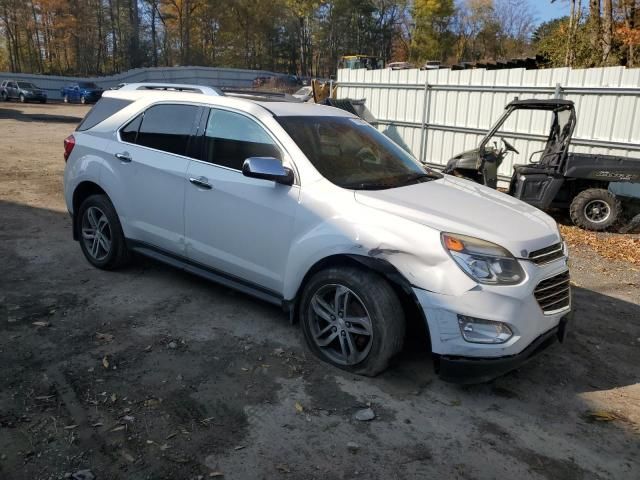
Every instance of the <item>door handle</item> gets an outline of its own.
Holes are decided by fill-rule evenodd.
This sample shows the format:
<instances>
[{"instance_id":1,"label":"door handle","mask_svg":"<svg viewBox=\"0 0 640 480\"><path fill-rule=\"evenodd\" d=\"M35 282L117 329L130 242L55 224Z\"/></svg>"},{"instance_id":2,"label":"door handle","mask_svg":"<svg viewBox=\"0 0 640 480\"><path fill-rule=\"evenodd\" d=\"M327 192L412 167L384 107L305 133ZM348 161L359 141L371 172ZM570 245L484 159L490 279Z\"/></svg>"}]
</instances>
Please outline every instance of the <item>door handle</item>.
<instances>
[{"instance_id":1,"label":"door handle","mask_svg":"<svg viewBox=\"0 0 640 480\"><path fill-rule=\"evenodd\" d=\"M198 187L206 189L212 189L212 185L211 185L206 177L202 176L198 177L190 177L189 180L190 182Z\"/></svg>"},{"instance_id":2,"label":"door handle","mask_svg":"<svg viewBox=\"0 0 640 480\"><path fill-rule=\"evenodd\" d=\"M126 163L130 163L132 160L132 159L128 152L123 152L125 153L116 153L115 156L118 159L122 162Z\"/></svg>"}]
</instances>

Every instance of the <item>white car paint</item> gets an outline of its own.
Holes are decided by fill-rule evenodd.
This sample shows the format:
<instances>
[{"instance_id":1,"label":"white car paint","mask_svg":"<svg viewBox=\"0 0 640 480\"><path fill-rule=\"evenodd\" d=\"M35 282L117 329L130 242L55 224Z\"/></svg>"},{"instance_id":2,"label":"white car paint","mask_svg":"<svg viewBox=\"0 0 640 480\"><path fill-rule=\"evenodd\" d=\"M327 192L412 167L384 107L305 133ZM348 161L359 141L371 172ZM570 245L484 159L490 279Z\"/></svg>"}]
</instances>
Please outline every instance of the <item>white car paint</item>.
<instances>
[{"instance_id":1,"label":"white car paint","mask_svg":"<svg viewBox=\"0 0 640 480\"><path fill-rule=\"evenodd\" d=\"M183 92L155 92L127 89L105 92L103 97L130 99L133 103L86 132L75 132L76 144L65 169L65 197L68 209L73 214L73 194L80 183L91 180L105 190L117 210L126 238L150 244L256 285L285 302L294 301L305 276L316 263L332 255L345 254L384 260L396 268L411 286L427 320L433 352L442 355L462 355L468 357L496 357L520 353L540 335L556 326L570 308L545 316L532 294L539 281L567 270L567 257L539 266L525 259L528 253L562 241L555 221L539 210L500 192L453 177L388 190L354 191L338 187L322 176L273 116L301 115L353 117L348 113L331 107L296 103L260 103L251 100ZM161 103L183 103L226 109L246 116L258 122L284 151L283 164L295 170L295 185L288 186L244 176L241 172L188 158L120 142L117 130L149 106ZM482 285L465 274L442 247L441 232L464 234L493 242L507 249L519 260L527 279L515 286ZM507 323L515 334L506 344L477 344L464 341L457 322L458 313ZM193 176L204 176L214 185L212 190L200 190L186 180ZM114 157L117 152L130 153L134 161L125 164Z\"/></svg>"}]
</instances>

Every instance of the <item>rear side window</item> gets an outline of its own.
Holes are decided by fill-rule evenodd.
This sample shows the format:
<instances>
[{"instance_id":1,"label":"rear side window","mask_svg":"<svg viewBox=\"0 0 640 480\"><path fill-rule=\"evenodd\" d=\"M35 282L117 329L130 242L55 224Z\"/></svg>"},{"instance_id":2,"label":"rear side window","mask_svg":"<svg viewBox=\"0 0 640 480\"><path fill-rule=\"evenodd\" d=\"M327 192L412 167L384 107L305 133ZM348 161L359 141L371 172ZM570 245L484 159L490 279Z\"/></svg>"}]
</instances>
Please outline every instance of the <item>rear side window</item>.
<instances>
[{"instance_id":1,"label":"rear side window","mask_svg":"<svg viewBox=\"0 0 640 480\"><path fill-rule=\"evenodd\" d=\"M205 133L203 160L212 163L234 169L241 170L245 160L250 157L264 156L282 159L281 152L262 126L244 115L222 110L211 109Z\"/></svg>"},{"instance_id":2,"label":"rear side window","mask_svg":"<svg viewBox=\"0 0 640 480\"><path fill-rule=\"evenodd\" d=\"M157 105L146 110L142 117L142 121L140 125L135 143L139 145L180 155L185 155L190 137L196 123L199 107L190 105ZM120 133L124 141L122 133L129 127L133 127L132 122Z\"/></svg>"},{"instance_id":3,"label":"rear side window","mask_svg":"<svg viewBox=\"0 0 640 480\"><path fill-rule=\"evenodd\" d=\"M112 98L102 98L97 102L87 114L76 130L81 131L87 130L102 122L127 106L133 102L127 100Z\"/></svg>"}]
</instances>

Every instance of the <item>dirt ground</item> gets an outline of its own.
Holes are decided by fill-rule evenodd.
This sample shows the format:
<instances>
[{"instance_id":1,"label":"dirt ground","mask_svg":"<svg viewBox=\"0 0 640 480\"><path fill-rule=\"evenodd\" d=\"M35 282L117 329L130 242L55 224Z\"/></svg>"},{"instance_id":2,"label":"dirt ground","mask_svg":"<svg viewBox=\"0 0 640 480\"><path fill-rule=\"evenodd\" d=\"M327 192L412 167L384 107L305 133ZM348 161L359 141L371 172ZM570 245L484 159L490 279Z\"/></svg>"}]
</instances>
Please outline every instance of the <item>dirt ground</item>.
<instances>
[{"instance_id":1,"label":"dirt ground","mask_svg":"<svg viewBox=\"0 0 640 480\"><path fill-rule=\"evenodd\" d=\"M389 370L375 379L353 376L321 363L306 351L299 328L275 307L146 259L139 259L125 271L103 272L89 266L71 235L71 223L62 198L63 140L75 127L88 108L75 106L0 104L0 479L62 479L86 468L100 479L195 479L199 478L256 479L428 478L459 479L528 478L539 479L640 479L640 266L601 258L588 246L572 248L575 317L567 343L554 346L517 371L487 384L462 387L438 381L423 342L411 342ZM353 419L353 413L370 405L377 417L368 423Z\"/></svg>"}]
</instances>

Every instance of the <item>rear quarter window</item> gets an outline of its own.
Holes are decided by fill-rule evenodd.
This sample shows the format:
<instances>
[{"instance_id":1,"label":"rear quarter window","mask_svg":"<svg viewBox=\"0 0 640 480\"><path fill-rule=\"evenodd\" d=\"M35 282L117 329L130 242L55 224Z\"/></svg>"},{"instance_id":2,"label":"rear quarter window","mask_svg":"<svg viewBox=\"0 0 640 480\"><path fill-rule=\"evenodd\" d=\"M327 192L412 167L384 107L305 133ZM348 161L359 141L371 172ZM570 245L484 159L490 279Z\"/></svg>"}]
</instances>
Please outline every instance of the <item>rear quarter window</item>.
<instances>
[{"instance_id":1,"label":"rear quarter window","mask_svg":"<svg viewBox=\"0 0 640 480\"><path fill-rule=\"evenodd\" d=\"M105 120L132 103L132 101L128 100L106 97L108 98L103 98L98 101L87 114L76 130L81 131L87 130L95 126Z\"/></svg>"}]
</instances>

